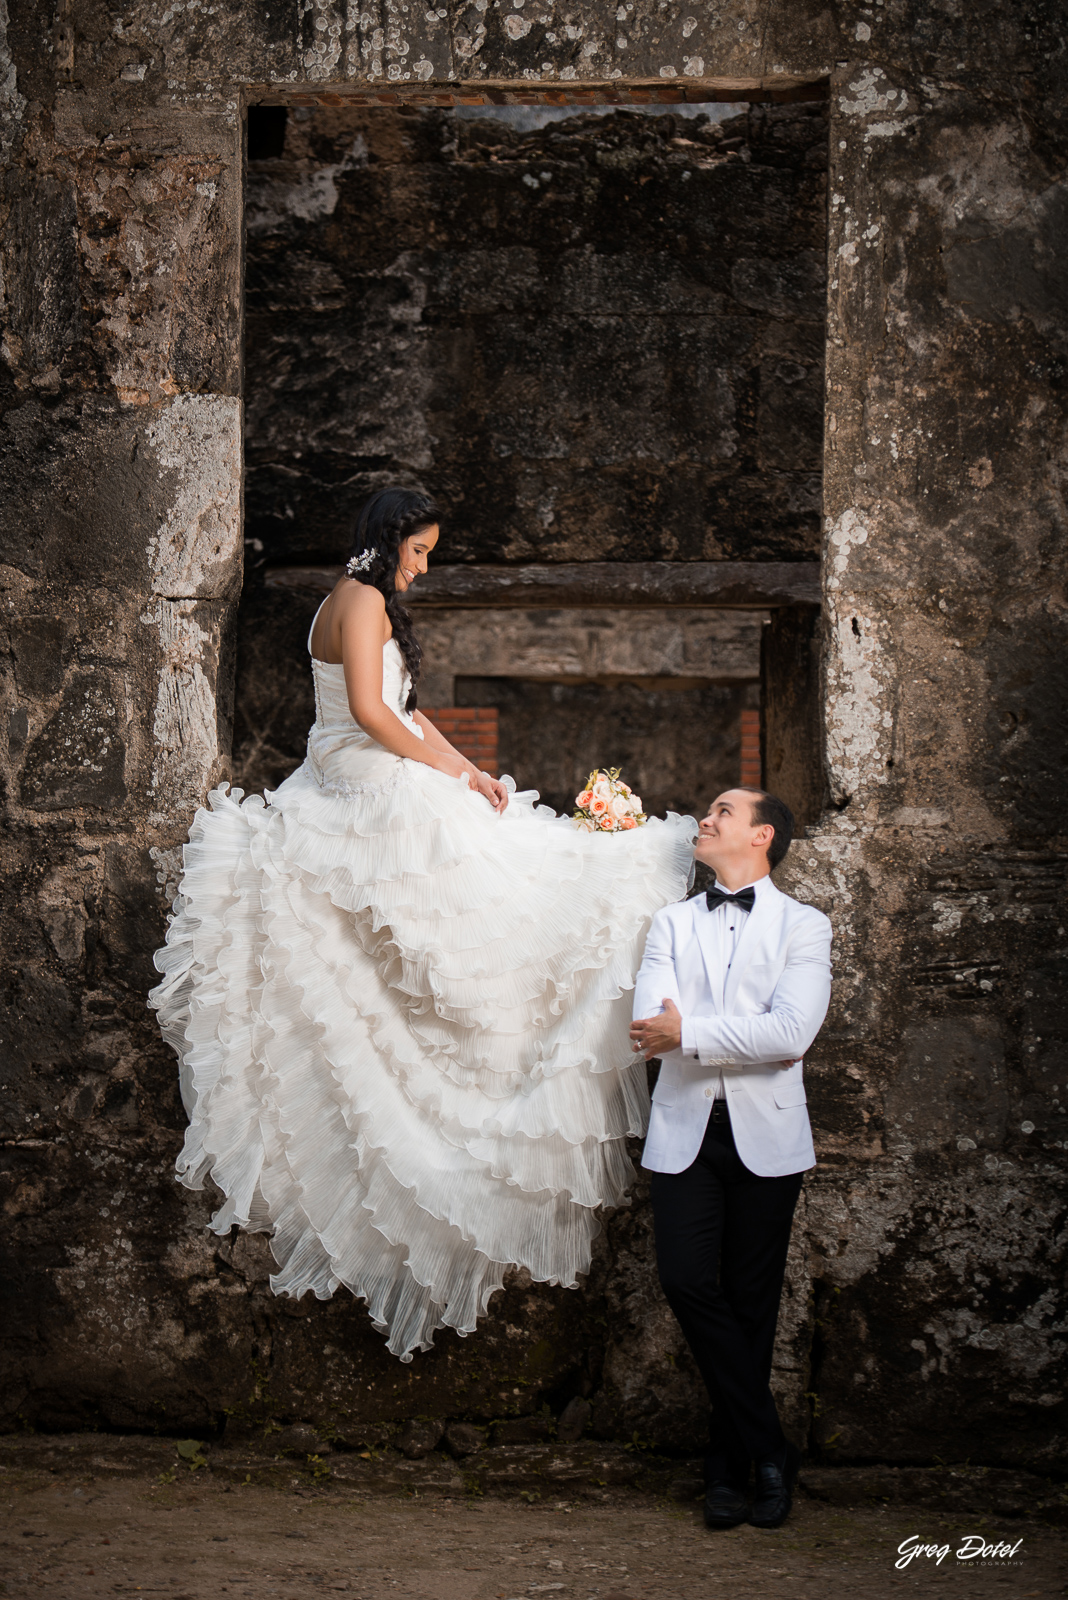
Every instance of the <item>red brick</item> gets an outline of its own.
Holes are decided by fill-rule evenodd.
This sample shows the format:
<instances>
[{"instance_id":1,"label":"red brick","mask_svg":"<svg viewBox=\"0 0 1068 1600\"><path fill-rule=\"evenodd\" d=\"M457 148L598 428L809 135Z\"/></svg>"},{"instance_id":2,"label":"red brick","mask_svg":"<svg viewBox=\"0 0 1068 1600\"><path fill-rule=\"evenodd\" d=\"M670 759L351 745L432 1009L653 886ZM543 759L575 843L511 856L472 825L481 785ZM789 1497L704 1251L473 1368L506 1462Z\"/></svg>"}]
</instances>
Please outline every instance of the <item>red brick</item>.
<instances>
[{"instance_id":1,"label":"red brick","mask_svg":"<svg viewBox=\"0 0 1068 1600\"><path fill-rule=\"evenodd\" d=\"M423 713L457 750L481 769L496 775L498 768L498 749L499 743L498 710L494 707L423 707Z\"/></svg>"}]
</instances>

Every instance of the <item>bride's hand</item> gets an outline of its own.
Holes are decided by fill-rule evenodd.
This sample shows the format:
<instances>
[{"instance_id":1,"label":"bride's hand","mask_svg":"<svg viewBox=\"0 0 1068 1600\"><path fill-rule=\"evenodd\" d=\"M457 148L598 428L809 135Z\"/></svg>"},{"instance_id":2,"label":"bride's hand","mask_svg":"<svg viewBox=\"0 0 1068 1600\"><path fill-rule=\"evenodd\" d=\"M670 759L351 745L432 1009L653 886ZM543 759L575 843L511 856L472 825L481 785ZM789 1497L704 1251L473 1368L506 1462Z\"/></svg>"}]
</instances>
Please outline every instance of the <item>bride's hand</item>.
<instances>
[{"instance_id":1,"label":"bride's hand","mask_svg":"<svg viewBox=\"0 0 1068 1600\"><path fill-rule=\"evenodd\" d=\"M485 772L475 769L477 776L476 786L479 792L487 798L499 814L503 814L508 804L508 792L502 783Z\"/></svg>"},{"instance_id":2,"label":"bride's hand","mask_svg":"<svg viewBox=\"0 0 1068 1600\"><path fill-rule=\"evenodd\" d=\"M497 814L503 813L508 804L508 791L502 783L499 778L491 778L488 773L482 773L475 768L476 778L475 787L481 795L486 795L486 799Z\"/></svg>"},{"instance_id":3,"label":"bride's hand","mask_svg":"<svg viewBox=\"0 0 1068 1600\"><path fill-rule=\"evenodd\" d=\"M506 809L508 802L508 793L503 784L478 768L468 759L454 752L444 752L435 764L439 770L454 778L461 778L466 774L470 788L484 796L499 814Z\"/></svg>"}]
</instances>

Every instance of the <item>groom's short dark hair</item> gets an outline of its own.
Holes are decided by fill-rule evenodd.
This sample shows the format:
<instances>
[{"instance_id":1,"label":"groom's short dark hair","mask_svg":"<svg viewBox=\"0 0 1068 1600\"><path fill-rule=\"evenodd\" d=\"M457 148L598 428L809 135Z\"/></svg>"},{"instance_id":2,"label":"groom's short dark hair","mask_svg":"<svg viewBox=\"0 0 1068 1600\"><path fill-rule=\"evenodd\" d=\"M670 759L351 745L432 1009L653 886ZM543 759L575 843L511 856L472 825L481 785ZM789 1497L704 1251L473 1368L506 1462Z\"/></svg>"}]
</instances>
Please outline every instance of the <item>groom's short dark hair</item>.
<instances>
[{"instance_id":1,"label":"groom's short dark hair","mask_svg":"<svg viewBox=\"0 0 1068 1600\"><path fill-rule=\"evenodd\" d=\"M740 786L742 792L756 796L752 804L751 815L753 827L770 826L775 830L767 852L770 867L773 871L784 858L792 841L795 825L794 815L788 806L776 796L764 790L750 786Z\"/></svg>"}]
</instances>

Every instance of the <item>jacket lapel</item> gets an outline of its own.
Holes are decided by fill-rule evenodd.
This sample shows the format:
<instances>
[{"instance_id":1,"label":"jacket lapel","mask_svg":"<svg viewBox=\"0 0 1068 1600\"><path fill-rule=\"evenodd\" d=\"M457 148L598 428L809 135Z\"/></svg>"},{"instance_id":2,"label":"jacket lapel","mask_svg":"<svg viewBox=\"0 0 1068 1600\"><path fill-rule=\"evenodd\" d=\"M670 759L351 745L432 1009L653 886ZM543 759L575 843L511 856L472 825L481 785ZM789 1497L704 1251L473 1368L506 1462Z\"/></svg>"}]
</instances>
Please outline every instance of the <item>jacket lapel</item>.
<instances>
[{"instance_id":1,"label":"jacket lapel","mask_svg":"<svg viewBox=\"0 0 1068 1600\"><path fill-rule=\"evenodd\" d=\"M783 913L786 897L768 880L767 887L758 894L753 910L746 919L744 927L741 931L726 981L723 987L723 1011L730 1015L741 978L760 947L766 935L774 926Z\"/></svg>"},{"instance_id":2,"label":"jacket lapel","mask_svg":"<svg viewBox=\"0 0 1068 1600\"><path fill-rule=\"evenodd\" d=\"M703 960L709 989L716 1014L722 1011L721 1003L724 991L724 975L720 958L719 943L715 936L711 915L707 915L703 894L692 897L694 929Z\"/></svg>"}]
</instances>

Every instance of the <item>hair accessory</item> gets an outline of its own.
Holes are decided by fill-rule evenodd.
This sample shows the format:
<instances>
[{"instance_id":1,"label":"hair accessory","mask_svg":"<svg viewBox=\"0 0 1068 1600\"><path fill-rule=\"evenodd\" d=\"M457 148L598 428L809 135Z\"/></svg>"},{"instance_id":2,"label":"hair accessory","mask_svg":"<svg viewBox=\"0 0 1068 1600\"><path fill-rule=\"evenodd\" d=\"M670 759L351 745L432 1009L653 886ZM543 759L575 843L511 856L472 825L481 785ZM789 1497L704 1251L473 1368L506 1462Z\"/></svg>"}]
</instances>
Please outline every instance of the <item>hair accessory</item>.
<instances>
[{"instance_id":1,"label":"hair accessory","mask_svg":"<svg viewBox=\"0 0 1068 1600\"><path fill-rule=\"evenodd\" d=\"M377 554L377 549L371 549L363 550L359 556L352 557L346 565L345 571L349 577L353 577L368 570Z\"/></svg>"}]
</instances>

